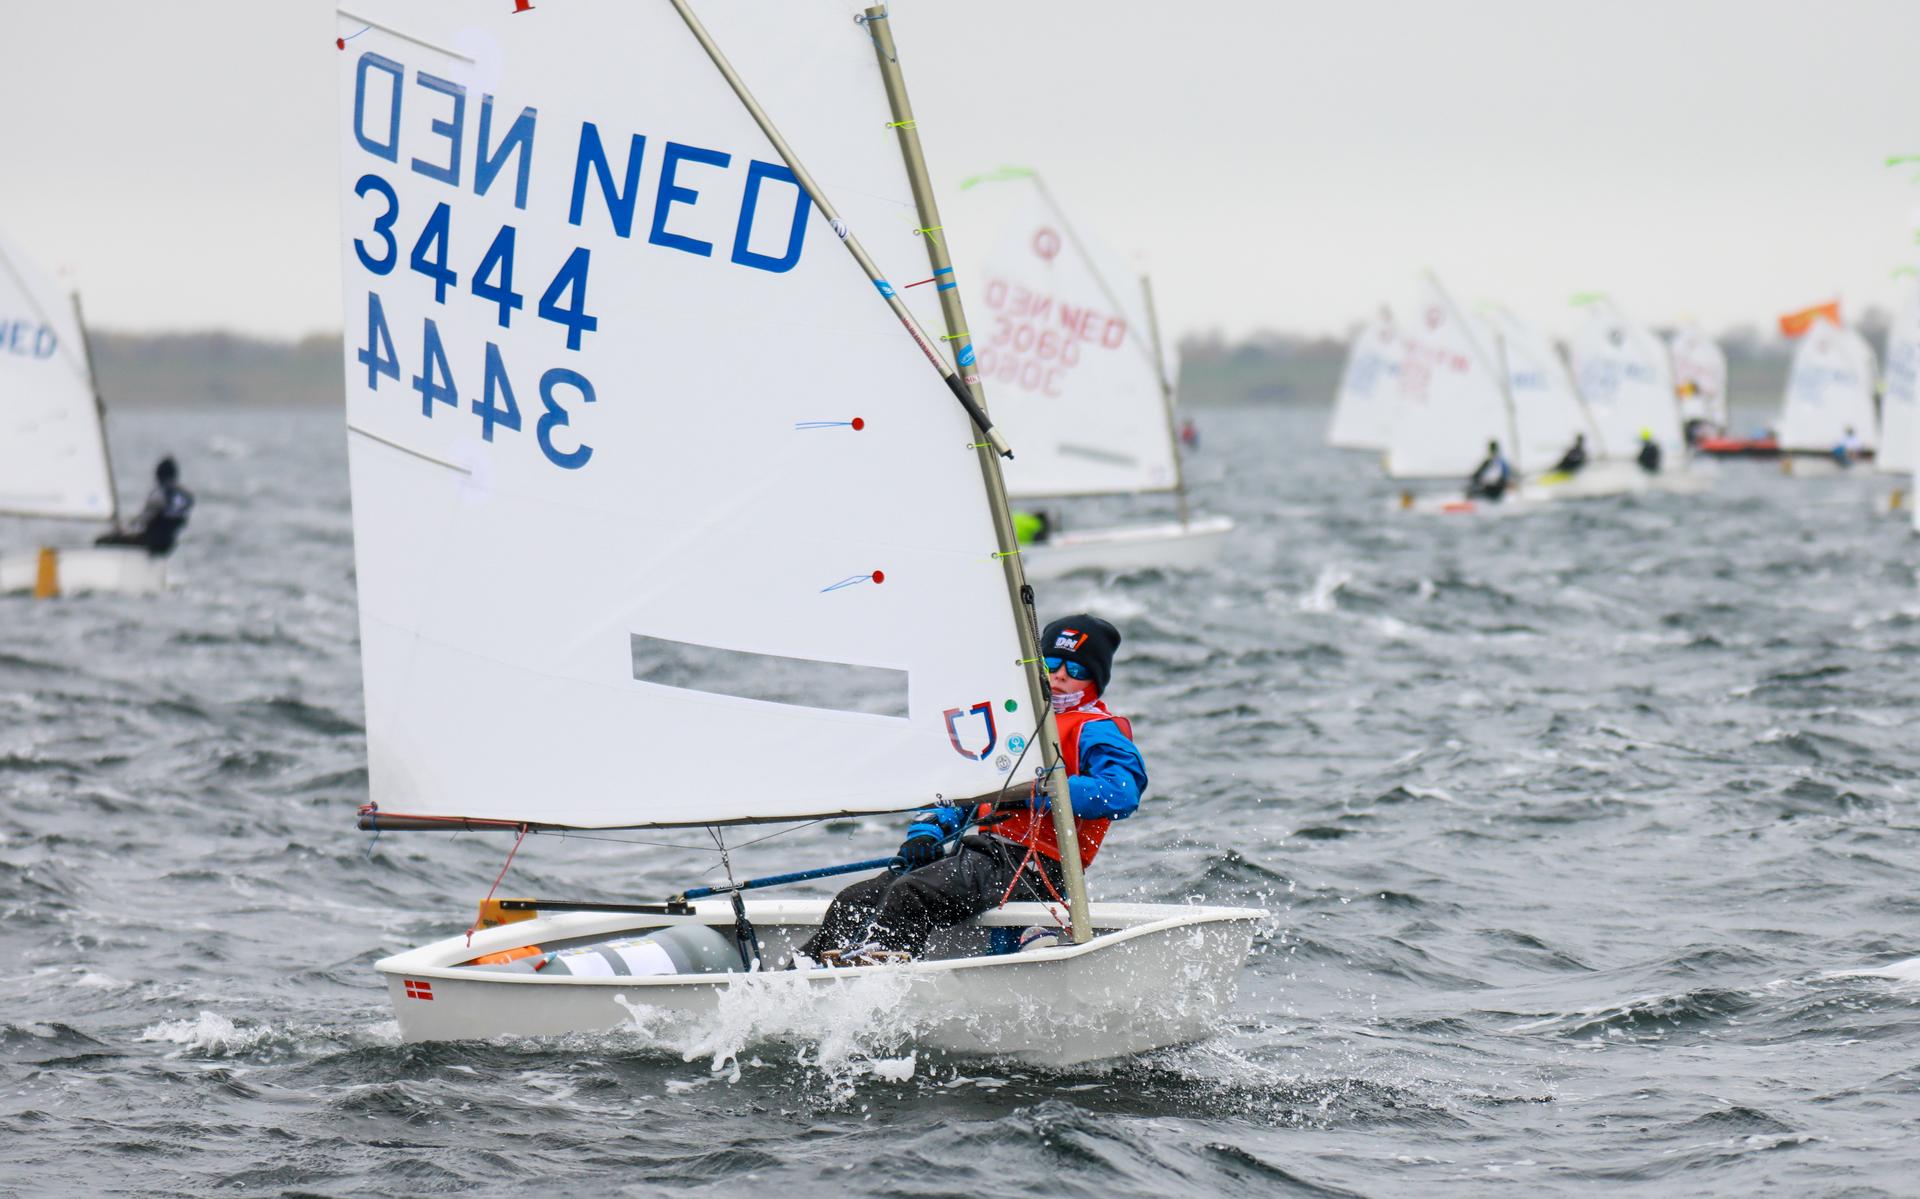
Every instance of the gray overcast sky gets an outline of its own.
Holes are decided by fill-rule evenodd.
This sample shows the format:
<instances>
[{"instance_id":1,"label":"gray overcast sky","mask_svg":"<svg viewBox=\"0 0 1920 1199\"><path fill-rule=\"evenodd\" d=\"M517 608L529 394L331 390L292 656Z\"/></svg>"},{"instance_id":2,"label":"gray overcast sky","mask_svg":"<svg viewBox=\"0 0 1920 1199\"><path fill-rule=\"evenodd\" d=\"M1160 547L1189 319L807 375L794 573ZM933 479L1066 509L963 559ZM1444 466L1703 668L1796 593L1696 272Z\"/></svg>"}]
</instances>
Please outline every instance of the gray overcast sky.
<instances>
[{"instance_id":1,"label":"gray overcast sky","mask_svg":"<svg viewBox=\"0 0 1920 1199\"><path fill-rule=\"evenodd\" d=\"M1005 162L1037 166L1085 223L1150 264L1172 329L1341 331L1431 266L1466 300L1500 299L1556 329L1569 326L1571 294L1604 289L1648 321L1694 316L1715 328L1772 317L1840 292L1851 310L1892 299L1892 269L1915 256L1908 229L1920 199L1914 168L1887 169L1886 155L1920 151L1920 2L1909 0L1318 0L1158 0L896 0L894 22L937 179L945 184ZM97 326L140 330L222 328L279 336L339 328L333 5L312 0L0 0L0 225L46 265L71 274Z\"/></svg>"}]
</instances>

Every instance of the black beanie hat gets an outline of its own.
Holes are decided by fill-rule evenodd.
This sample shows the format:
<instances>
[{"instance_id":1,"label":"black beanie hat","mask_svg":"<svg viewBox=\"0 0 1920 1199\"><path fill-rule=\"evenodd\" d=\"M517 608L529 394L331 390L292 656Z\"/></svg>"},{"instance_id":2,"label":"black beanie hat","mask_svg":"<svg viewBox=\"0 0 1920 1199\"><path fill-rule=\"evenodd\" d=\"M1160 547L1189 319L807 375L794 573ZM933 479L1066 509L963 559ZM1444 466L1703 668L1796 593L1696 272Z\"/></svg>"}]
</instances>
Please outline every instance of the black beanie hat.
<instances>
[{"instance_id":1,"label":"black beanie hat","mask_svg":"<svg viewBox=\"0 0 1920 1199\"><path fill-rule=\"evenodd\" d=\"M155 473L158 481L169 484L175 481L178 476L178 467L174 459L170 456L166 456L157 464Z\"/></svg>"},{"instance_id":2,"label":"black beanie hat","mask_svg":"<svg viewBox=\"0 0 1920 1199\"><path fill-rule=\"evenodd\" d=\"M1122 639L1121 634L1112 624L1098 617L1087 614L1076 614L1053 621L1044 628L1040 643L1040 656L1062 658L1080 663L1088 670L1098 691L1104 695L1110 680L1114 655Z\"/></svg>"}]
</instances>

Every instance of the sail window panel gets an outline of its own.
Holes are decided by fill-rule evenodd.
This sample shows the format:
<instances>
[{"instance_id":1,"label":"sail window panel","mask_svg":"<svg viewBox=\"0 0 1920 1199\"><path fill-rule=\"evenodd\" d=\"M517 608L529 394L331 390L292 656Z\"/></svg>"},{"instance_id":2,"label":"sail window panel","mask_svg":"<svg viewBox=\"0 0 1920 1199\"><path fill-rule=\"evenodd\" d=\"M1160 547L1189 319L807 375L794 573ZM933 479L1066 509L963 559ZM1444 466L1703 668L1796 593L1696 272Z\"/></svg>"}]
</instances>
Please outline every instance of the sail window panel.
<instances>
[{"instance_id":1,"label":"sail window panel","mask_svg":"<svg viewBox=\"0 0 1920 1199\"><path fill-rule=\"evenodd\" d=\"M771 703L901 718L908 716L908 671L897 669L750 652L634 634L630 638L634 679L644 683Z\"/></svg>"}]
</instances>

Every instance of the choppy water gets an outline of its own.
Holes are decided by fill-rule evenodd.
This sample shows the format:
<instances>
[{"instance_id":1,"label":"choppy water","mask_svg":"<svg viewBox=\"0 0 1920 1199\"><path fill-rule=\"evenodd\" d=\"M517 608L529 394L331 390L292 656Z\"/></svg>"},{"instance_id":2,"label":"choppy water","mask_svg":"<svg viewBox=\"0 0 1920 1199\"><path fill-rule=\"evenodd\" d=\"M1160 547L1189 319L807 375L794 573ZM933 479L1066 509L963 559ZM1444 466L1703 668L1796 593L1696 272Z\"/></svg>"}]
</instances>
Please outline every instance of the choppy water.
<instances>
[{"instance_id":1,"label":"choppy water","mask_svg":"<svg viewBox=\"0 0 1920 1199\"><path fill-rule=\"evenodd\" d=\"M785 1194L1533 1194L1628 1188L1646 1192L1911 1194L1920 1160L1920 985L1848 973L1920 954L1920 735L1920 550L1904 522L1873 514L1891 484L1866 477L1788 482L1761 466L1730 467L1707 498L1615 499L1486 522L1391 516L1371 462L1318 449L1321 412L1208 412L1192 470L1203 506L1241 522L1231 560L1209 577L1067 581L1041 590L1048 612L1088 606L1121 623L1127 638L1113 700L1137 718L1155 782L1143 815L1117 828L1093 876L1097 896L1264 904L1273 910L1230 1018L1210 1042L1103 1069L1053 1073L998 1062L917 1057L857 1013L796 1037L771 1013L694 1045L649 1046L620 1035L561 1044L399 1045L373 960L463 926L503 861L501 838L388 835L372 852L350 822L366 793L342 433L334 415L133 414L117 422L120 463L179 452L201 501L179 562L186 584L165 600L0 601L0 1017L0 1190L23 1193L731 1193L776 1186ZM675 851L537 837L519 853L508 893L658 895L695 882L708 863ZM891 821L811 829L743 853L748 871L868 856L894 845ZM42 530L12 521L0 542L20 546Z\"/></svg>"}]
</instances>

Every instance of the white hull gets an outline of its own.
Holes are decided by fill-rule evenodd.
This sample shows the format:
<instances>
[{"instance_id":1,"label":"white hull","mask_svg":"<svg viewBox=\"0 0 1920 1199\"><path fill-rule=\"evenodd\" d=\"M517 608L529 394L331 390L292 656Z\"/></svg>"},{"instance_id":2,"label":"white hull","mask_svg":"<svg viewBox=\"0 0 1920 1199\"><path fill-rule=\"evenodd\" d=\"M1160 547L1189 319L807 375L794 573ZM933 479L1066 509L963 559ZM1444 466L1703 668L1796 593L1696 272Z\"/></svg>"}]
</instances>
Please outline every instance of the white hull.
<instances>
[{"instance_id":1,"label":"white hull","mask_svg":"<svg viewBox=\"0 0 1920 1199\"><path fill-rule=\"evenodd\" d=\"M158 594L167 587L167 558L151 556L142 548L109 546L53 550L54 593L61 596L94 593L141 595ZM42 550L0 554L0 594L33 593L40 577Z\"/></svg>"},{"instance_id":2,"label":"white hull","mask_svg":"<svg viewBox=\"0 0 1920 1199\"><path fill-rule=\"evenodd\" d=\"M1144 1052L1211 1036L1230 1001L1262 912L1250 909L1121 904L1091 905L1096 937L1087 944L1000 955L940 957L943 952L984 954L988 928L1052 924L1041 905L1014 903L937 937L927 958L909 964L797 971L605 977L497 973L460 965L480 955L580 938L608 938L678 923L704 923L730 934L731 907L714 901L698 905L690 917L564 912L481 931L472 937L457 936L379 961L404 1039L415 1041L623 1032L688 1053L708 1048L718 1026L746 1039L819 1035L837 1015L861 1011L878 1035L895 1037L907 1048L1012 1057L1057 1066ZM768 963L776 962L818 925L827 903L817 900L748 903Z\"/></svg>"},{"instance_id":3,"label":"white hull","mask_svg":"<svg viewBox=\"0 0 1920 1199\"><path fill-rule=\"evenodd\" d=\"M1023 546L1021 556L1028 578L1056 578L1079 571L1119 572L1144 569L1195 570L1217 562L1234 523L1227 517L1198 517L1186 523L1174 522L1127 526L1057 534L1040 544Z\"/></svg>"}]
</instances>

